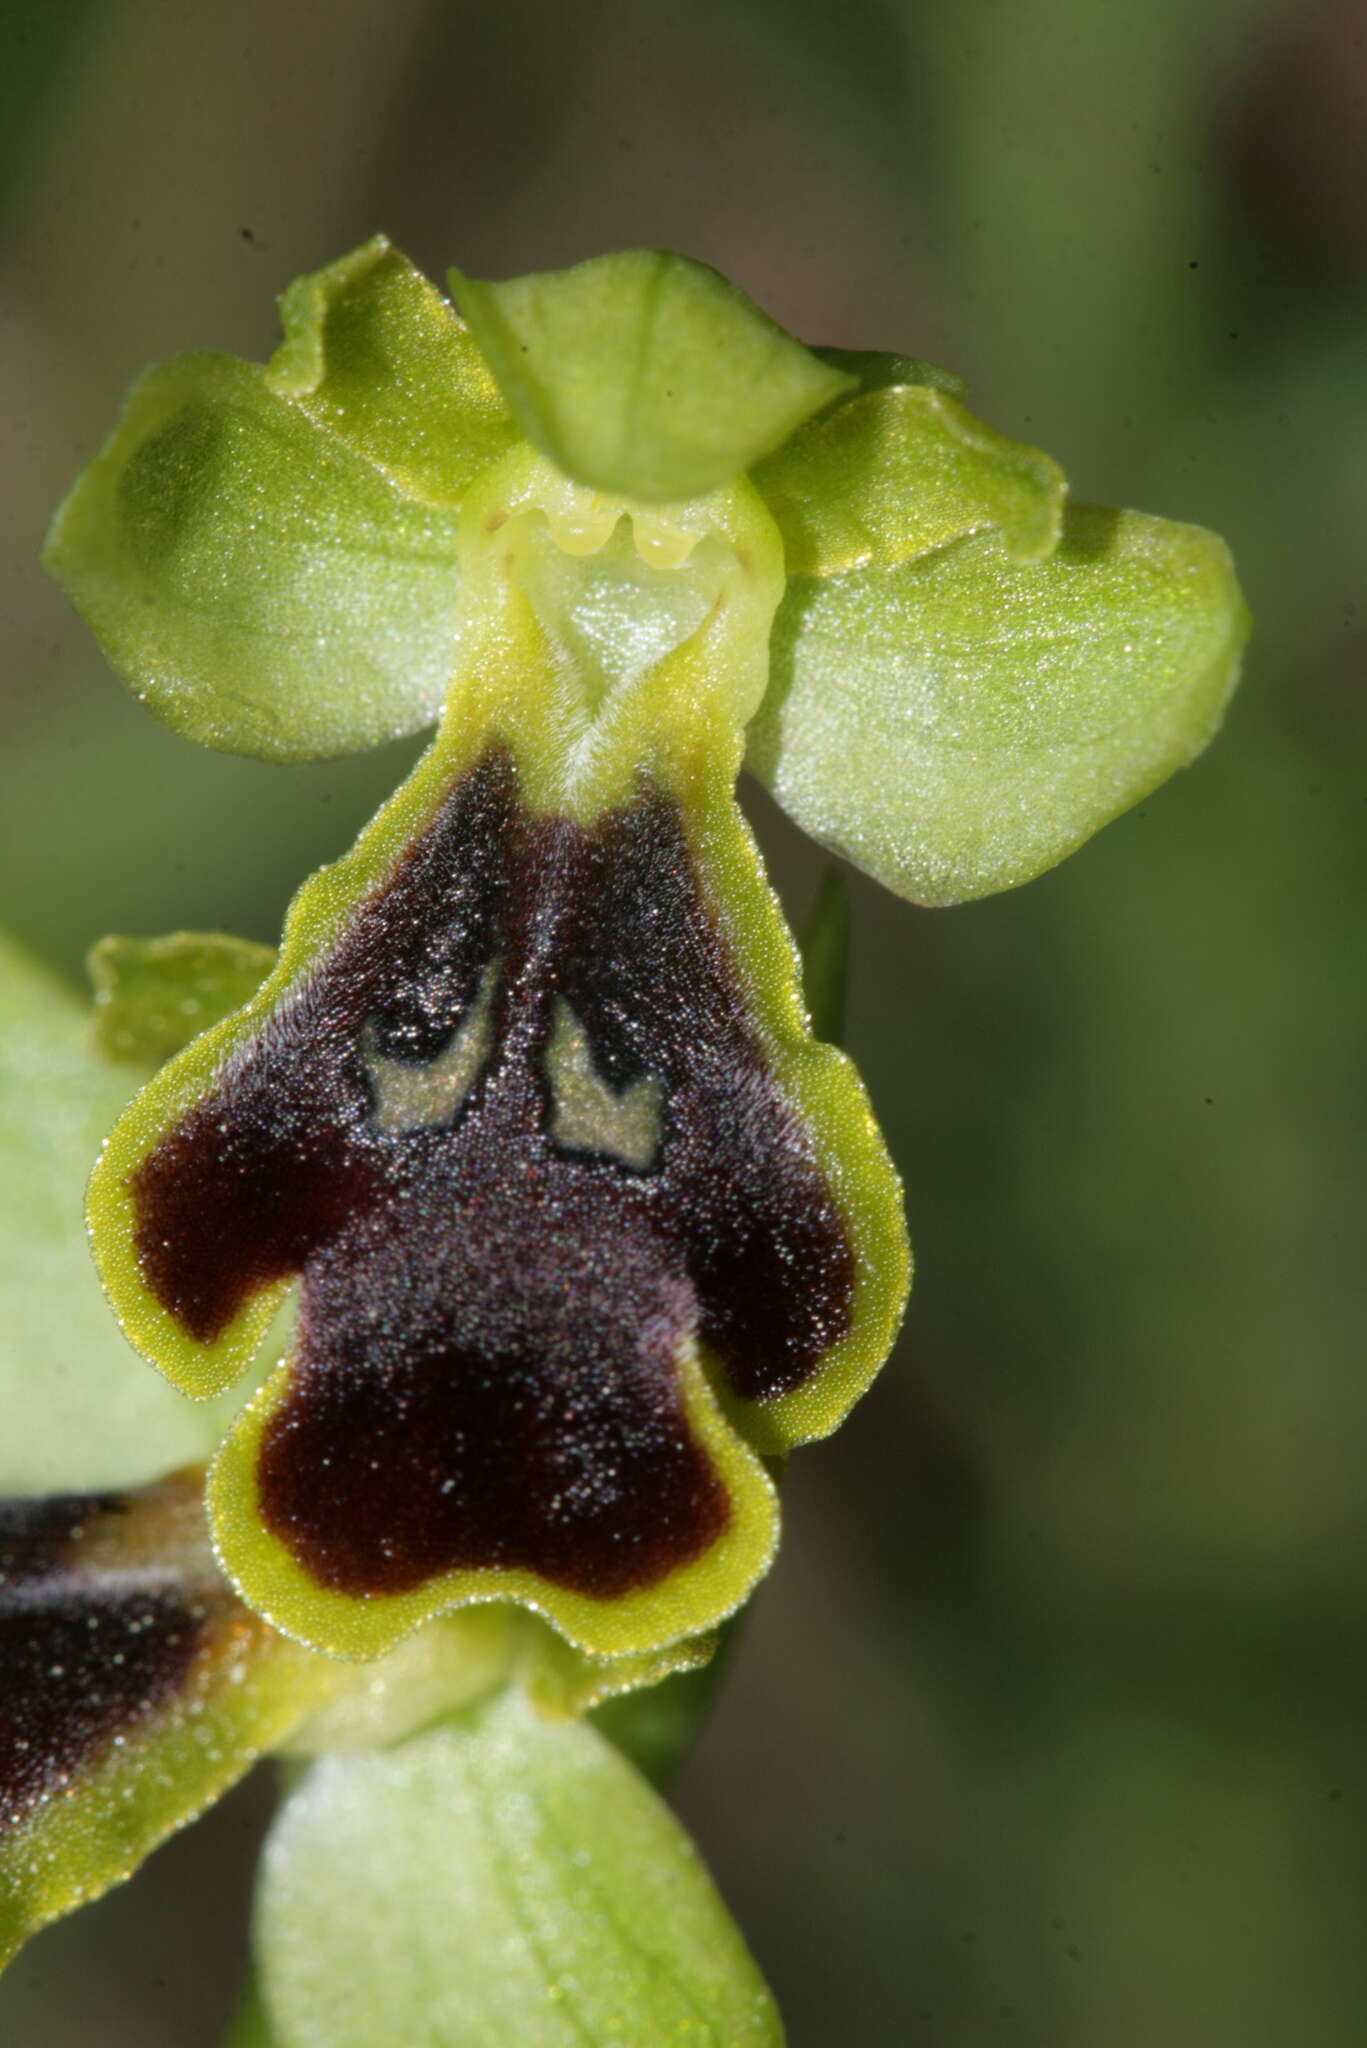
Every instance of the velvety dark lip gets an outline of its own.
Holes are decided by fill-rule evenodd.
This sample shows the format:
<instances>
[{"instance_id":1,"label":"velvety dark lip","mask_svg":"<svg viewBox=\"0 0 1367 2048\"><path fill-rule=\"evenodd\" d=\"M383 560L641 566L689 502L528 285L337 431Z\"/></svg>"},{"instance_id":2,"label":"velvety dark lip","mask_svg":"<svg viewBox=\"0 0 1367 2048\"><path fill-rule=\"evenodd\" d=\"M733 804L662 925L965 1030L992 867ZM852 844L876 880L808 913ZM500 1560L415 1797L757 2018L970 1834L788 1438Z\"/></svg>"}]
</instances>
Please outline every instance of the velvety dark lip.
<instances>
[{"instance_id":1,"label":"velvety dark lip","mask_svg":"<svg viewBox=\"0 0 1367 2048\"><path fill-rule=\"evenodd\" d=\"M686 1414L680 1359L695 1335L738 1396L765 1401L799 1386L850 1324L853 1266L849 1237L802 1123L771 1073L726 941L706 903L678 803L652 786L591 828L523 808L511 753L494 747L454 784L423 833L355 914L344 937L234 1057L216 1086L168 1133L132 1179L138 1259L148 1287L195 1338L211 1341L264 1282L302 1273L300 1325L289 1393L265 1429L258 1473L262 1517L316 1581L351 1594L400 1592L454 1568L522 1568L597 1599L650 1585L706 1551L727 1528L731 1502ZM566 1142L552 1059L569 1018L607 1114L603 1140ZM613 1151L611 1108L645 1085L658 1103L658 1142ZM405 1109L407 1081L445 1061L464 1075L448 1106L423 1119ZM401 1106L380 1114L384 1088Z\"/></svg>"}]
</instances>

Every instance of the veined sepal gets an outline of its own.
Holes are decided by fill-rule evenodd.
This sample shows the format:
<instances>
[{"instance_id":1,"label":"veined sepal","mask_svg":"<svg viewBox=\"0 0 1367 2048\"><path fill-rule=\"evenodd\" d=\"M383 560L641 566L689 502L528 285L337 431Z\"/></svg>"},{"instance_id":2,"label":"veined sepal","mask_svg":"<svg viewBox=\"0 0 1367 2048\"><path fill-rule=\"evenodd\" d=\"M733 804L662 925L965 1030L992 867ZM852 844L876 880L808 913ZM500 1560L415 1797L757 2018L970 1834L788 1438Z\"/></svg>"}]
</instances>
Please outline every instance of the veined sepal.
<instances>
[{"instance_id":1,"label":"veined sepal","mask_svg":"<svg viewBox=\"0 0 1367 2048\"><path fill-rule=\"evenodd\" d=\"M204 745L268 759L301 760L356 752L432 723L450 682L460 609L456 540L459 505L471 481L511 445L516 430L468 330L439 292L381 236L294 284L280 301L285 340L267 367L208 352L177 357L148 369L131 389L114 430L55 513L43 555L134 694L165 724Z\"/></svg>"},{"instance_id":2,"label":"veined sepal","mask_svg":"<svg viewBox=\"0 0 1367 2048\"><path fill-rule=\"evenodd\" d=\"M654 502L675 502L724 486L781 444L802 421L856 386L854 375L806 349L717 271L684 256L655 249L603 255L567 268L491 284L450 271L451 284L504 397L528 439L578 483Z\"/></svg>"},{"instance_id":3,"label":"veined sepal","mask_svg":"<svg viewBox=\"0 0 1367 2048\"><path fill-rule=\"evenodd\" d=\"M841 573L791 576L774 627L771 690L748 733L748 765L799 827L904 897L933 907L969 900L1024 883L1052 866L1199 753L1215 732L1238 675L1249 619L1225 544L1210 532L1137 513L1073 503L1066 512L1058 545L1038 557L1010 552L1007 529L974 531L887 567L875 559Z\"/></svg>"}]
</instances>

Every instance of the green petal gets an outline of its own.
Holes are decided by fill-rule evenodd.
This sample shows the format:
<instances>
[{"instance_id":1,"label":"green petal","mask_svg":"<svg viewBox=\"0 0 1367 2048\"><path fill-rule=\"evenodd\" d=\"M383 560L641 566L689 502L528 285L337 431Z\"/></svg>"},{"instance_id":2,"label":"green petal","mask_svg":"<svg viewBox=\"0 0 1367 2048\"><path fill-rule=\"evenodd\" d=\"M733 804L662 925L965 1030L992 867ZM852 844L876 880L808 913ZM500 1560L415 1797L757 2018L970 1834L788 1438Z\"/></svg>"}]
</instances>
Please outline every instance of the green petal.
<instances>
[{"instance_id":1,"label":"green petal","mask_svg":"<svg viewBox=\"0 0 1367 2048\"><path fill-rule=\"evenodd\" d=\"M889 568L968 534L996 528L1013 559L1034 562L1051 552L1059 538L1066 485L1056 463L1036 449L1007 439L979 422L945 391L926 384L901 384L866 392L806 425L756 471L755 480L783 532L789 573L806 576L838 574L869 563Z\"/></svg>"},{"instance_id":2,"label":"green petal","mask_svg":"<svg viewBox=\"0 0 1367 2048\"><path fill-rule=\"evenodd\" d=\"M270 759L296 760L358 751L431 722L449 681L458 621L455 513L413 500L374 464L281 395L261 368L225 356L192 355L155 367L134 386L114 435L80 478L54 519L43 556L134 693L167 725L204 745Z\"/></svg>"},{"instance_id":3,"label":"green petal","mask_svg":"<svg viewBox=\"0 0 1367 2048\"><path fill-rule=\"evenodd\" d=\"M430 282L381 234L336 262L295 281L280 298L284 339L266 372L266 384L375 465L413 497L454 508L473 477L509 447L518 432L470 332Z\"/></svg>"},{"instance_id":4,"label":"green petal","mask_svg":"<svg viewBox=\"0 0 1367 2048\"><path fill-rule=\"evenodd\" d=\"M970 899L1022 883L1051 866L1197 754L1214 733L1235 680L1248 619L1225 545L1211 533L1134 513L1079 505L1068 512L1059 549L1040 563L1013 563L995 533L973 537L891 571L870 569L817 581L794 580L776 623L772 690L751 731L750 765L800 826L904 896L932 906Z\"/></svg>"},{"instance_id":5,"label":"green petal","mask_svg":"<svg viewBox=\"0 0 1367 2048\"><path fill-rule=\"evenodd\" d=\"M966 397L967 383L962 377L929 361L892 352L852 350L820 345L811 350L821 361L855 379L861 392L869 392L895 385L927 385L961 401Z\"/></svg>"},{"instance_id":6,"label":"green petal","mask_svg":"<svg viewBox=\"0 0 1367 2048\"><path fill-rule=\"evenodd\" d=\"M95 996L95 1038L100 1050L110 1059L159 1063L179 1051L198 1034L249 1002L273 966L277 955L272 948L226 935L183 932L148 940L112 935L97 942L87 961Z\"/></svg>"},{"instance_id":7,"label":"green petal","mask_svg":"<svg viewBox=\"0 0 1367 2048\"><path fill-rule=\"evenodd\" d=\"M122 1339L101 1292L84 1230L84 1187L107 1130L141 1076L109 1065L96 1053L88 1008L11 943L0 938L0 1416L0 1494L30 1494L138 1483L212 1451L235 1405L189 1402L143 1363Z\"/></svg>"},{"instance_id":8,"label":"green petal","mask_svg":"<svg viewBox=\"0 0 1367 2048\"><path fill-rule=\"evenodd\" d=\"M521 2048L664 2048L777 2048L783 2033L772 1999L696 1853L668 1811L607 1742L584 1723L542 1720L518 1694L508 1692L481 1713L392 1750L320 1761L287 1802L268 1841L258 1897L255 1943L264 2005L280 2048L479 2048L506 2042Z\"/></svg>"},{"instance_id":9,"label":"green petal","mask_svg":"<svg viewBox=\"0 0 1367 2048\"><path fill-rule=\"evenodd\" d=\"M572 477L597 488L655 502L693 497L725 483L775 448L807 417L852 387L852 378L804 349L716 271L677 254L641 250L598 257L569 269L487 284L451 272L452 284L495 377L527 436Z\"/></svg>"}]
</instances>

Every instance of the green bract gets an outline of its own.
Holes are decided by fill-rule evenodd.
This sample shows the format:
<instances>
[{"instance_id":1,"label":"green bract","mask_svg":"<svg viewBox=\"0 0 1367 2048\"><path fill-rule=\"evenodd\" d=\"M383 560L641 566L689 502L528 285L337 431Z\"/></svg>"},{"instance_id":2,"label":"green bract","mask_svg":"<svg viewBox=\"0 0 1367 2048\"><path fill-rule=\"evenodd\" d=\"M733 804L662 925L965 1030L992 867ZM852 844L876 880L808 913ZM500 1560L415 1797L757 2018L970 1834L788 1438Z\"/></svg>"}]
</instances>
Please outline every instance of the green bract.
<instances>
[{"instance_id":1,"label":"green bract","mask_svg":"<svg viewBox=\"0 0 1367 2048\"><path fill-rule=\"evenodd\" d=\"M280 2048L477 2048L504 2042L523 2048L665 2048L779 2048L784 2036L773 2002L699 1860L668 1811L592 1727L540 1720L516 1693L504 1693L482 1712L390 1751L321 1760L288 1800L268 1841L258 1899L255 1945L262 1998L257 2025Z\"/></svg>"}]
</instances>

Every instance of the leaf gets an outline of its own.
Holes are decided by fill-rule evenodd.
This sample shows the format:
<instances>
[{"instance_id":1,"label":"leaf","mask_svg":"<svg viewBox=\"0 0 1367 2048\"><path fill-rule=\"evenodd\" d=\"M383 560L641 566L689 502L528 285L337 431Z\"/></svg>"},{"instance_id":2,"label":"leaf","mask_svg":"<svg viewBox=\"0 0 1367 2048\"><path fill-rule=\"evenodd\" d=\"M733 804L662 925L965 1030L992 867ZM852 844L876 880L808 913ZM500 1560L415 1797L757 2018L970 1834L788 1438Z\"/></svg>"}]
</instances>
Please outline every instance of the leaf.
<instances>
[{"instance_id":1,"label":"leaf","mask_svg":"<svg viewBox=\"0 0 1367 2048\"><path fill-rule=\"evenodd\" d=\"M279 301L284 340L266 370L266 384L383 471L410 496L454 509L475 475L509 448L518 431L469 330L433 285L381 234L355 251L290 285Z\"/></svg>"},{"instance_id":2,"label":"leaf","mask_svg":"<svg viewBox=\"0 0 1367 2048\"><path fill-rule=\"evenodd\" d=\"M996 434L943 390L923 384L900 384L863 393L804 426L756 471L754 479L783 533L789 573L804 576L838 574L870 563L889 568L968 534L997 528L1012 559L1031 562L1047 555L1058 542L1066 486L1058 466L1040 451Z\"/></svg>"},{"instance_id":3,"label":"leaf","mask_svg":"<svg viewBox=\"0 0 1367 2048\"><path fill-rule=\"evenodd\" d=\"M207 1405L188 1401L136 1356L121 1335L100 1290L84 1229L84 1186L107 1131L140 1076L111 1066L95 1053L89 1009L16 946L0 937L0 1418L0 1494L32 1494L138 1483L210 1452L236 1403Z\"/></svg>"},{"instance_id":4,"label":"leaf","mask_svg":"<svg viewBox=\"0 0 1367 2048\"><path fill-rule=\"evenodd\" d=\"M603 490L652 501L687 499L727 482L782 443L801 421L853 387L853 379L807 351L716 271L680 255L642 249L599 257L563 271L538 273L500 283L476 282L453 270L451 283L498 383L527 436L572 478Z\"/></svg>"},{"instance_id":5,"label":"leaf","mask_svg":"<svg viewBox=\"0 0 1367 2048\"><path fill-rule=\"evenodd\" d=\"M783 2033L773 2002L696 1853L668 1811L605 1739L584 1723L542 1720L520 1695L509 1691L479 1713L388 1751L319 1761L287 1802L266 1845L256 1911L255 1948L263 1999L280 2048L486 2048L495 2043L527 2048L777 2048Z\"/></svg>"},{"instance_id":6,"label":"leaf","mask_svg":"<svg viewBox=\"0 0 1367 2048\"><path fill-rule=\"evenodd\" d=\"M226 935L183 932L148 940L112 935L98 941L87 962L95 994L95 1039L101 1051L110 1059L159 1063L181 1049L205 1029L248 1003L272 968L276 955L272 948Z\"/></svg>"},{"instance_id":7,"label":"leaf","mask_svg":"<svg viewBox=\"0 0 1367 2048\"><path fill-rule=\"evenodd\" d=\"M301 1650L244 1608L224 1582L210 1549L202 1504L203 1468L192 1467L139 1492L0 1501L0 1964L37 1928L121 1881L169 1833L197 1815L300 1718L358 1679L346 1666Z\"/></svg>"},{"instance_id":8,"label":"leaf","mask_svg":"<svg viewBox=\"0 0 1367 2048\"><path fill-rule=\"evenodd\" d=\"M43 556L136 696L166 725L207 746L268 759L298 760L356 752L428 724L442 703L457 640L456 514L415 500L369 460L281 396L261 367L207 353L176 358L147 372L133 388L113 436L80 477L52 522Z\"/></svg>"},{"instance_id":9,"label":"leaf","mask_svg":"<svg viewBox=\"0 0 1367 2048\"><path fill-rule=\"evenodd\" d=\"M1236 676L1248 618L1224 544L1210 532L1133 513L1079 505L1067 512L1061 546L1043 562L1012 562L995 533L971 537L890 571L871 568L821 580L795 579L776 622L771 693L751 730L749 763L798 825L902 895L931 906L967 900L1022 883L1052 865L1198 753L1216 730Z\"/></svg>"}]
</instances>

